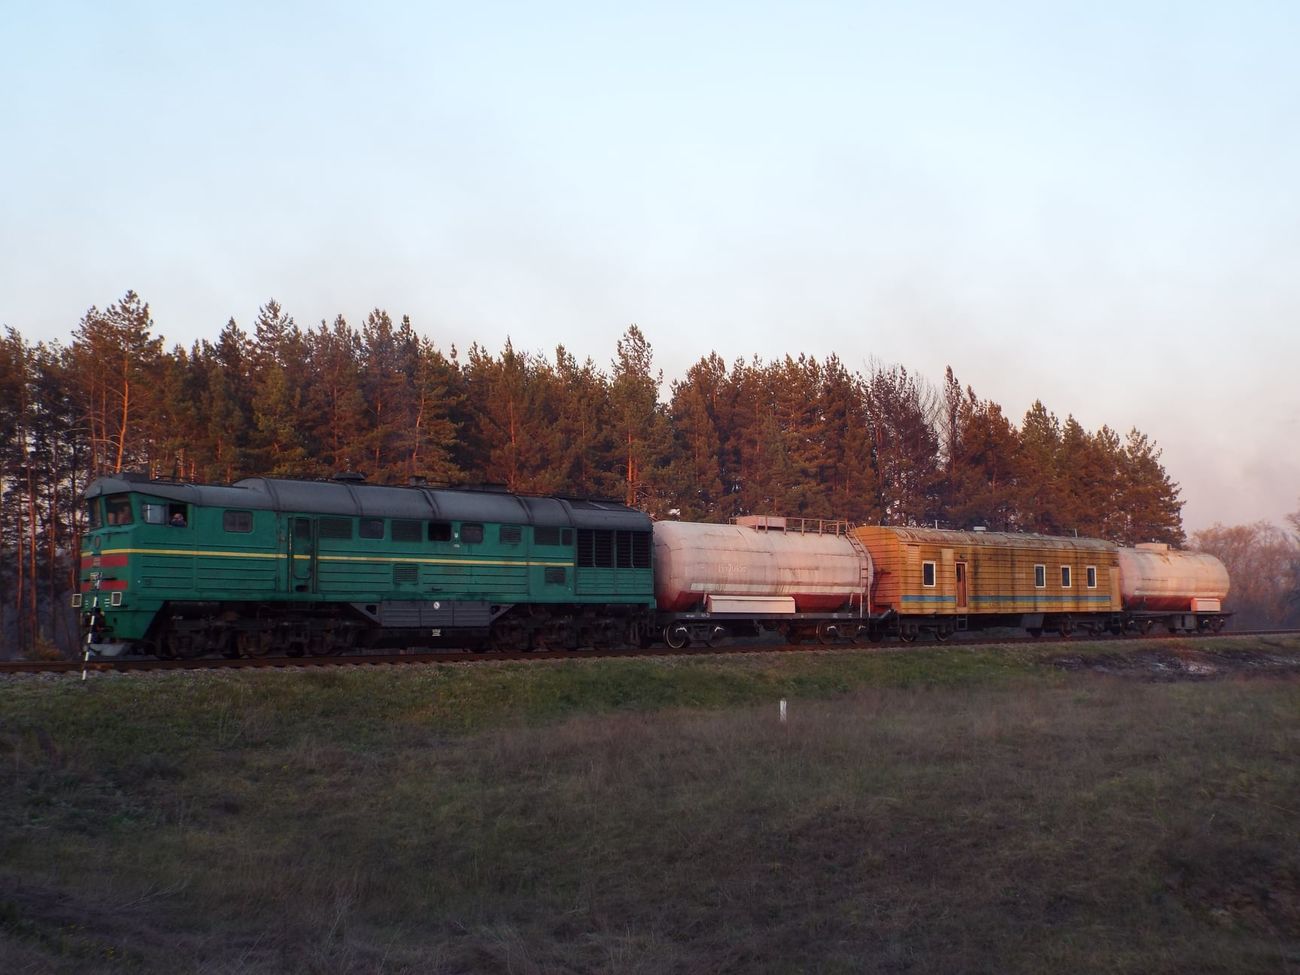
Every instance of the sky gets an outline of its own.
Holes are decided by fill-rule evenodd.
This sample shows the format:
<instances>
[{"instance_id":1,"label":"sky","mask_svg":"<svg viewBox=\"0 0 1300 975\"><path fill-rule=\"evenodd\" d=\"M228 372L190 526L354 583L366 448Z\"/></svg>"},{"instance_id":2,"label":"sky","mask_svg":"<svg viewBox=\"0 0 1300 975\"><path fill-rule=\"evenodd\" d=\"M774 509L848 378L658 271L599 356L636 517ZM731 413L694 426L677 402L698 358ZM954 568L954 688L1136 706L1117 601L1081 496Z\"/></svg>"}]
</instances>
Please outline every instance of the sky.
<instances>
[{"instance_id":1,"label":"sky","mask_svg":"<svg viewBox=\"0 0 1300 975\"><path fill-rule=\"evenodd\" d=\"M444 350L505 346L551 355L558 345L607 367L628 324L645 332L667 385L712 351L729 360L836 353L851 370L897 363L939 385L946 368L1017 422L1035 400L1089 428L1140 429L1160 445L1166 470L1182 489L1185 529L1282 519L1300 505L1300 64L1300 4L1293 2L1030 2L570 3L90 2L0 3L0 321L32 341L68 341L85 311L139 292L169 346L214 338L230 317L247 329L272 297L305 329L341 314L356 326L376 306L406 316Z\"/></svg>"}]
</instances>

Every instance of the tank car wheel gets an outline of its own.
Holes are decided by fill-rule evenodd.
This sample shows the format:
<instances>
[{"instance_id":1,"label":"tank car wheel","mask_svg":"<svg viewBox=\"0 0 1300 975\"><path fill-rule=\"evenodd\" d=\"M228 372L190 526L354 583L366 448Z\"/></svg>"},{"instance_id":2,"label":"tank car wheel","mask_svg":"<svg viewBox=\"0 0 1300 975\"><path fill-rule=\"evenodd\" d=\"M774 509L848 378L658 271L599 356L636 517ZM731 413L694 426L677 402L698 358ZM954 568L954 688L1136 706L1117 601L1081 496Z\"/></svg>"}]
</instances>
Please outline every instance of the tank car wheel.
<instances>
[{"instance_id":1,"label":"tank car wheel","mask_svg":"<svg viewBox=\"0 0 1300 975\"><path fill-rule=\"evenodd\" d=\"M1211 631L1216 634L1221 632L1224 628L1225 624L1225 620L1221 618L1216 618L1211 622L1210 627Z\"/></svg>"},{"instance_id":2,"label":"tank car wheel","mask_svg":"<svg viewBox=\"0 0 1300 975\"><path fill-rule=\"evenodd\" d=\"M937 642L947 642L953 633L949 628L941 626L934 631L934 635Z\"/></svg>"},{"instance_id":3,"label":"tank car wheel","mask_svg":"<svg viewBox=\"0 0 1300 975\"><path fill-rule=\"evenodd\" d=\"M669 647L676 650L682 649L690 643L689 633L684 626L670 624L665 627L664 634L664 643Z\"/></svg>"},{"instance_id":4,"label":"tank car wheel","mask_svg":"<svg viewBox=\"0 0 1300 975\"><path fill-rule=\"evenodd\" d=\"M823 622L817 625L816 632L816 637L819 643L823 645L831 645L838 642L838 629L835 624Z\"/></svg>"},{"instance_id":5,"label":"tank car wheel","mask_svg":"<svg viewBox=\"0 0 1300 975\"><path fill-rule=\"evenodd\" d=\"M918 635L917 631L912 629L902 630L899 633L899 640L904 643L912 643L916 642Z\"/></svg>"},{"instance_id":6,"label":"tank car wheel","mask_svg":"<svg viewBox=\"0 0 1300 975\"><path fill-rule=\"evenodd\" d=\"M1026 631L1030 637L1037 638L1041 637L1043 633L1043 628L1039 627L1031 627L1026 629Z\"/></svg>"}]
</instances>

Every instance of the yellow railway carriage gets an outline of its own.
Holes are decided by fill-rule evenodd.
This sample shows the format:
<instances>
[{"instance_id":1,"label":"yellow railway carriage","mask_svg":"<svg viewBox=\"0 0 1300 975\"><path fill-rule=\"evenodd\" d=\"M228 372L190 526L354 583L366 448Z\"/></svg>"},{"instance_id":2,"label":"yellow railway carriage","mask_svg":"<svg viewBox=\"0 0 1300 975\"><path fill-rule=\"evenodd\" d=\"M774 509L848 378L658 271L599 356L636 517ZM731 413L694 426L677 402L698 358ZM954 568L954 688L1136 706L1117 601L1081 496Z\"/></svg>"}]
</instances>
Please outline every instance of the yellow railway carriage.
<instances>
[{"instance_id":1,"label":"yellow railway carriage","mask_svg":"<svg viewBox=\"0 0 1300 975\"><path fill-rule=\"evenodd\" d=\"M944 640L956 630L996 627L1021 627L1036 635L1047 629L1067 634L1076 629L1121 631L1123 627L1118 551L1112 543L1093 539L908 527L862 526L853 532L872 558L875 574L870 608L872 616L890 619L900 638L909 641L926 632Z\"/></svg>"}]
</instances>

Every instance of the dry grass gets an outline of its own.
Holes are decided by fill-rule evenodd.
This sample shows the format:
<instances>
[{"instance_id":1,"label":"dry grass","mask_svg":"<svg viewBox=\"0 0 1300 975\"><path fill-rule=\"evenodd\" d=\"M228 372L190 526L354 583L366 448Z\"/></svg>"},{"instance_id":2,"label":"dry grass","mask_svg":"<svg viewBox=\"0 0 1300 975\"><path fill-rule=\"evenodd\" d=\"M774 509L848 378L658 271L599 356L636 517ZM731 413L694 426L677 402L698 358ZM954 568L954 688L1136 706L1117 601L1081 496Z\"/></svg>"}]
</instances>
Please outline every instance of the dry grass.
<instances>
[{"instance_id":1,"label":"dry grass","mask_svg":"<svg viewBox=\"0 0 1300 975\"><path fill-rule=\"evenodd\" d=\"M111 739L86 736L93 708L55 689L0 695L0 765L8 781L0 806L0 971L381 972L1257 972L1300 971L1300 686L1292 679L1161 684L1032 666L974 667L963 681L923 676L950 656L910 657L906 679L863 680L844 665L839 694L823 689L822 661L736 662L658 676L708 708L661 706L662 686L641 689L620 669L518 668L439 678L417 693L400 673L351 678L253 675L198 685L177 679L116 685ZM560 717L538 701L541 718L457 733L446 702L531 696L540 682L570 704ZM776 703L715 705L716 696L745 698L745 681L792 696L788 723L779 723ZM654 700L642 710L609 712L608 702Z\"/></svg>"}]
</instances>

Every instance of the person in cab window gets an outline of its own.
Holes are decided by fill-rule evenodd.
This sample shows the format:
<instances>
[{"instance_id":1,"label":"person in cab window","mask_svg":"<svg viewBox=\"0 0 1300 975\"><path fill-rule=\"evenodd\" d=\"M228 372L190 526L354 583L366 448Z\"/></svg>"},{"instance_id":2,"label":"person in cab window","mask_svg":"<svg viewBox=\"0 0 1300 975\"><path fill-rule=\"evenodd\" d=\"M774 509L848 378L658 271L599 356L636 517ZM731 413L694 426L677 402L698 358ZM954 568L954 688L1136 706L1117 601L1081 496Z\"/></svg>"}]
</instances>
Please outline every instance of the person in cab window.
<instances>
[{"instance_id":1,"label":"person in cab window","mask_svg":"<svg viewBox=\"0 0 1300 975\"><path fill-rule=\"evenodd\" d=\"M186 527L186 519L184 514L178 511L171 516L170 525L174 527Z\"/></svg>"}]
</instances>

